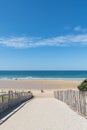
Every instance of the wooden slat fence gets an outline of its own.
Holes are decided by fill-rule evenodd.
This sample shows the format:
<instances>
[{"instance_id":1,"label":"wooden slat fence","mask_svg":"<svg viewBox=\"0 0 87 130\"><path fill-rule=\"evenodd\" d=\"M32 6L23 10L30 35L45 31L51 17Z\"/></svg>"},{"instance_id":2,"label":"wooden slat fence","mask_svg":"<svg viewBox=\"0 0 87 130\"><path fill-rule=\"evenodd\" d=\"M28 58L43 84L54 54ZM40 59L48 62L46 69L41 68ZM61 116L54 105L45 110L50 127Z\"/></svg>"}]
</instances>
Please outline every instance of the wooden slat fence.
<instances>
[{"instance_id":1,"label":"wooden slat fence","mask_svg":"<svg viewBox=\"0 0 87 130\"><path fill-rule=\"evenodd\" d=\"M58 99L59 100L63 101L64 102L68 105L74 110L83 115L87 117L87 92L83 92L78 90L59 90L54 92L54 97Z\"/></svg>"},{"instance_id":2,"label":"wooden slat fence","mask_svg":"<svg viewBox=\"0 0 87 130\"><path fill-rule=\"evenodd\" d=\"M8 94L4 94L0 95L0 113L9 108L23 102L28 100L32 98L33 96L31 92L15 92L9 91Z\"/></svg>"}]
</instances>

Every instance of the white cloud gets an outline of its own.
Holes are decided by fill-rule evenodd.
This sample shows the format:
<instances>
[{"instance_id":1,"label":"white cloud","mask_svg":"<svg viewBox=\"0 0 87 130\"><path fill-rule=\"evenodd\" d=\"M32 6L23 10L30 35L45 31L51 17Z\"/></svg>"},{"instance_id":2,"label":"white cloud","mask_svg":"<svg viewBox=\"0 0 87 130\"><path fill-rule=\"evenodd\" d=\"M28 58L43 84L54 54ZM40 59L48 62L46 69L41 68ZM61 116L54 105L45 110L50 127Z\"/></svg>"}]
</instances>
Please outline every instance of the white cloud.
<instances>
[{"instance_id":1,"label":"white cloud","mask_svg":"<svg viewBox=\"0 0 87 130\"><path fill-rule=\"evenodd\" d=\"M82 33L87 32L87 28L83 28L80 26L76 26L75 28L74 26L74 31L80 32L84 32Z\"/></svg>"},{"instance_id":2,"label":"white cloud","mask_svg":"<svg viewBox=\"0 0 87 130\"><path fill-rule=\"evenodd\" d=\"M34 47L47 46L62 46L60 47L65 46L87 46L87 34L81 34L77 35L69 35L59 36L51 38L43 39L45 38L39 38L23 37L0 37L0 46L4 46L16 48L30 48Z\"/></svg>"}]
</instances>

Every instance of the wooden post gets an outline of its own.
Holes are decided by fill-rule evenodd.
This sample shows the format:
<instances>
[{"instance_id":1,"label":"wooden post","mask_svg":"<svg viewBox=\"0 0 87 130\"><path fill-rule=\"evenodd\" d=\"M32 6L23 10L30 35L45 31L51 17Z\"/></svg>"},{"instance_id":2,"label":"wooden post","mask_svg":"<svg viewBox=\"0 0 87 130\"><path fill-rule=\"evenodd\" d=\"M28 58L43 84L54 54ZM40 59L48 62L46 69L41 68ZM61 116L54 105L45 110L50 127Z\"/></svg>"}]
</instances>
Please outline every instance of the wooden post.
<instances>
[{"instance_id":1,"label":"wooden post","mask_svg":"<svg viewBox=\"0 0 87 130\"><path fill-rule=\"evenodd\" d=\"M85 108L86 110L85 115L87 118L87 91L85 91Z\"/></svg>"},{"instance_id":2,"label":"wooden post","mask_svg":"<svg viewBox=\"0 0 87 130\"><path fill-rule=\"evenodd\" d=\"M0 96L2 97L2 104L4 101L4 95Z\"/></svg>"},{"instance_id":3,"label":"wooden post","mask_svg":"<svg viewBox=\"0 0 87 130\"><path fill-rule=\"evenodd\" d=\"M11 91L8 91L8 103L11 99L10 95L11 97L10 92Z\"/></svg>"}]
</instances>

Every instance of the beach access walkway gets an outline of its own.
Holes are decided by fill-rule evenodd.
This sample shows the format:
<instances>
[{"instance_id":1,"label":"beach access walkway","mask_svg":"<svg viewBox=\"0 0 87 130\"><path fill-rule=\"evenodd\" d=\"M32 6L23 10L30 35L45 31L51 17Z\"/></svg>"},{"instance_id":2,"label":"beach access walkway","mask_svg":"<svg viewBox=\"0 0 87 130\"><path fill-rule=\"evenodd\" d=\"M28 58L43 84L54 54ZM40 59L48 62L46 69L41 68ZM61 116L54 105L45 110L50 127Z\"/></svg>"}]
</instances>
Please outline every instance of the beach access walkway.
<instances>
[{"instance_id":1,"label":"beach access walkway","mask_svg":"<svg viewBox=\"0 0 87 130\"><path fill-rule=\"evenodd\" d=\"M87 130L87 120L73 111L65 104L61 102L54 98L35 98L33 99L27 103L18 111L14 114L7 120L2 124L0 126L0 130Z\"/></svg>"}]
</instances>

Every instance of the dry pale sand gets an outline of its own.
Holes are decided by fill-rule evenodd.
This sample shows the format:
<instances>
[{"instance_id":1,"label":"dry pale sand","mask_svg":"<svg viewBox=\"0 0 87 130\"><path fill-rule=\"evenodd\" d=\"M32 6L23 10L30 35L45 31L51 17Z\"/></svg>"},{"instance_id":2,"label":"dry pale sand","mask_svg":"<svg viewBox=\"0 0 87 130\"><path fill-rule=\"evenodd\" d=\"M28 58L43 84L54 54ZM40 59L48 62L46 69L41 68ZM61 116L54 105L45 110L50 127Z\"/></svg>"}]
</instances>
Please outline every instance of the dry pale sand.
<instances>
[{"instance_id":1,"label":"dry pale sand","mask_svg":"<svg viewBox=\"0 0 87 130\"><path fill-rule=\"evenodd\" d=\"M83 81L81 80L61 80L57 79L59 80L0 80L0 92L2 92L2 90L8 92L8 90L19 91L30 91L28 90L33 91L31 92L35 95L33 96L40 97L53 97L53 93L55 90L62 89L76 89L78 85ZM42 95L41 90L42 88L44 91L44 92Z\"/></svg>"},{"instance_id":2,"label":"dry pale sand","mask_svg":"<svg viewBox=\"0 0 87 130\"><path fill-rule=\"evenodd\" d=\"M65 104L61 102L56 99L52 98L35 98L29 102L17 112L5 122L1 125L0 126L0 130L87 130L87 120L79 115L73 111Z\"/></svg>"},{"instance_id":3,"label":"dry pale sand","mask_svg":"<svg viewBox=\"0 0 87 130\"><path fill-rule=\"evenodd\" d=\"M81 80L0 80L0 88L3 89L22 89L20 90L24 89L22 90L27 89L25 90L30 89L62 89L73 88L77 88L77 86L83 81Z\"/></svg>"},{"instance_id":4,"label":"dry pale sand","mask_svg":"<svg viewBox=\"0 0 87 130\"><path fill-rule=\"evenodd\" d=\"M7 92L9 91L7 90L20 91L28 91L30 90L34 95L34 96L42 98L40 97L53 97L53 93L55 90L62 89L76 89L78 85L83 81L79 80L61 80L57 79L59 80L0 80L0 94L2 94L2 91ZM44 91L44 92L42 95L41 90L42 88Z\"/></svg>"}]
</instances>

